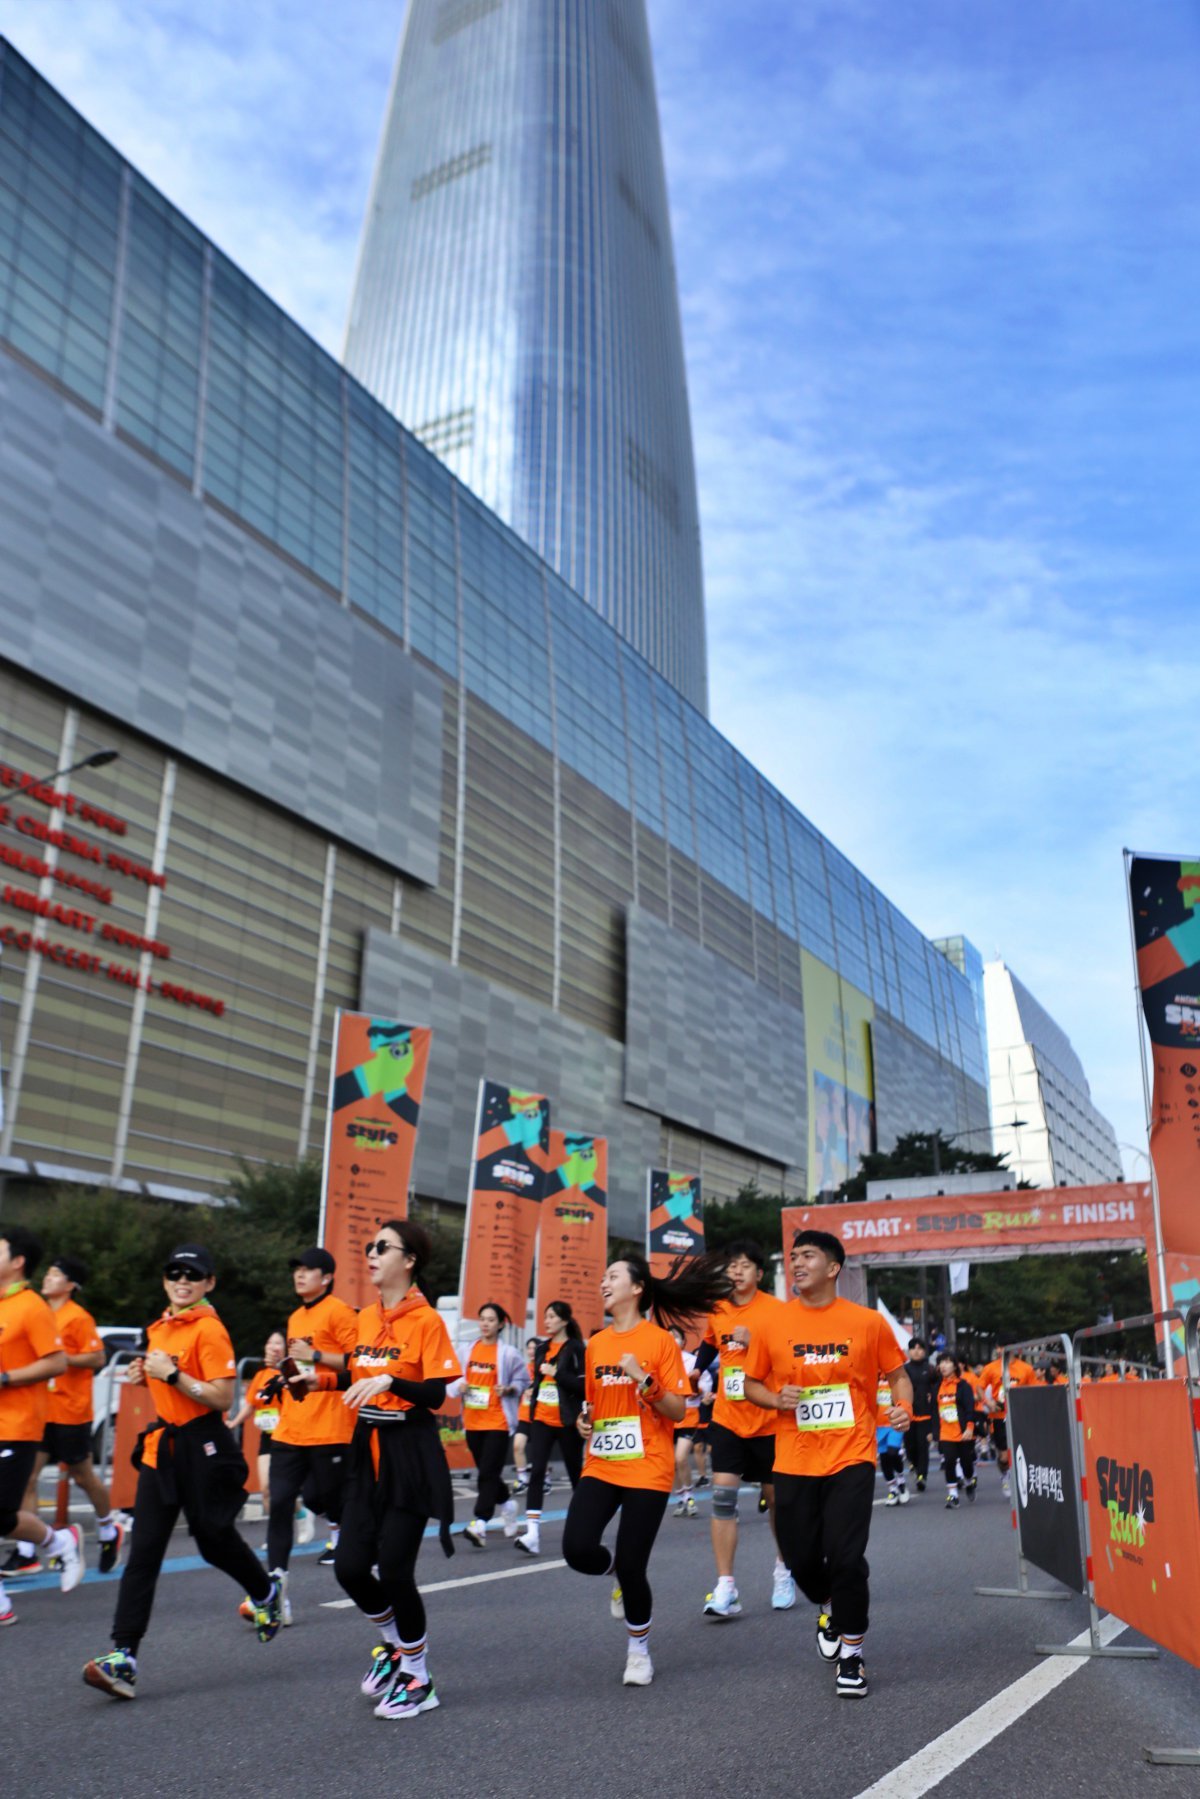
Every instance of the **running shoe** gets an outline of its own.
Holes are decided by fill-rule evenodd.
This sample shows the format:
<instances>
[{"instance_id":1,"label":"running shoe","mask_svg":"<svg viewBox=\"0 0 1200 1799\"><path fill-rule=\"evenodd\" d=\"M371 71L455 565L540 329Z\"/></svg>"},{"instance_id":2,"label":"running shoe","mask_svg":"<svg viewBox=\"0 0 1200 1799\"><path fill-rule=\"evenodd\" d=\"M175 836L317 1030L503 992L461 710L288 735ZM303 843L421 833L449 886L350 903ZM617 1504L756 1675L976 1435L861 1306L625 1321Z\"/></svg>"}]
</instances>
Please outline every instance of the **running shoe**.
<instances>
[{"instance_id":1,"label":"running shoe","mask_svg":"<svg viewBox=\"0 0 1200 1799\"><path fill-rule=\"evenodd\" d=\"M282 1590L276 1581L272 1596L260 1603L254 1603L254 1625L259 1641L265 1643L270 1641L276 1636L284 1621L282 1613Z\"/></svg>"},{"instance_id":2,"label":"running shoe","mask_svg":"<svg viewBox=\"0 0 1200 1799\"><path fill-rule=\"evenodd\" d=\"M836 1679L836 1690L839 1697L855 1698L866 1697L869 1691L862 1657L859 1653L848 1656L839 1656Z\"/></svg>"},{"instance_id":3,"label":"running shoe","mask_svg":"<svg viewBox=\"0 0 1200 1799\"><path fill-rule=\"evenodd\" d=\"M623 1678L623 1686L649 1686L653 1680L653 1667L649 1653L644 1650L635 1650L631 1648L628 1653Z\"/></svg>"},{"instance_id":4,"label":"running shoe","mask_svg":"<svg viewBox=\"0 0 1200 1799\"><path fill-rule=\"evenodd\" d=\"M709 1475L699 1475L695 1481L695 1485L698 1489L707 1487L711 1484Z\"/></svg>"},{"instance_id":5,"label":"running shoe","mask_svg":"<svg viewBox=\"0 0 1200 1799\"><path fill-rule=\"evenodd\" d=\"M515 1548L530 1556L537 1557L540 1553L540 1542L539 1537L528 1530L515 1538Z\"/></svg>"},{"instance_id":6,"label":"running shoe","mask_svg":"<svg viewBox=\"0 0 1200 1799\"><path fill-rule=\"evenodd\" d=\"M335 1564L336 1545L332 1539L327 1539L324 1550L318 1559L318 1566L331 1567Z\"/></svg>"},{"instance_id":7,"label":"running shoe","mask_svg":"<svg viewBox=\"0 0 1200 1799\"><path fill-rule=\"evenodd\" d=\"M360 1682L360 1690L364 1696L377 1699L388 1691L394 1684L398 1675L402 1651L397 1647L381 1642L373 1648L370 1667Z\"/></svg>"},{"instance_id":8,"label":"running shoe","mask_svg":"<svg viewBox=\"0 0 1200 1799\"><path fill-rule=\"evenodd\" d=\"M829 1662L836 1660L840 1653L840 1636L832 1627L831 1615L823 1610L818 1617L816 1631L816 1641L819 1654L824 1661Z\"/></svg>"},{"instance_id":9,"label":"running shoe","mask_svg":"<svg viewBox=\"0 0 1200 1799\"><path fill-rule=\"evenodd\" d=\"M974 1478L967 1482L965 1490L967 1499L969 1503L974 1503L976 1498L977 1486L977 1480Z\"/></svg>"},{"instance_id":10,"label":"running shoe","mask_svg":"<svg viewBox=\"0 0 1200 1799\"><path fill-rule=\"evenodd\" d=\"M294 1538L297 1545L304 1545L313 1541L315 1534L315 1520L313 1515L307 1508L302 1506L296 1511L294 1529Z\"/></svg>"},{"instance_id":11,"label":"running shoe","mask_svg":"<svg viewBox=\"0 0 1200 1799\"><path fill-rule=\"evenodd\" d=\"M514 1477L513 1485L518 1492L523 1492L529 1487L530 1477L528 1470L517 1471Z\"/></svg>"},{"instance_id":12,"label":"running shoe","mask_svg":"<svg viewBox=\"0 0 1200 1799\"><path fill-rule=\"evenodd\" d=\"M956 1509L959 1505L959 1496L957 1491L952 1490L947 1495L945 1505L945 1509Z\"/></svg>"},{"instance_id":13,"label":"running shoe","mask_svg":"<svg viewBox=\"0 0 1200 1799\"><path fill-rule=\"evenodd\" d=\"M900 1501L898 1490L892 1489L888 1493L885 1502L885 1507L899 1507Z\"/></svg>"},{"instance_id":14,"label":"running shoe","mask_svg":"<svg viewBox=\"0 0 1200 1799\"><path fill-rule=\"evenodd\" d=\"M618 1586L614 1586L611 1593L610 1610L613 1618L624 1621L625 1613L622 1589Z\"/></svg>"},{"instance_id":15,"label":"running shoe","mask_svg":"<svg viewBox=\"0 0 1200 1799\"><path fill-rule=\"evenodd\" d=\"M764 1492L760 1491L757 1503L757 1510L760 1515L765 1514L768 1510L768 1501Z\"/></svg>"},{"instance_id":16,"label":"running shoe","mask_svg":"<svg viewBox=\"0 0 1200 1799\"><path fill-rule=\"evenodd\" d=\"M255 1615L256 1609L253 1601L248 1596L239 1604L238 1611L239 1617L249 1624L253 1625L255 1621Z\"/></svg>"},{"instance_id":17,"label":"running shoe","mask_svg":"<svg viewBox=\"0 0 1200 1799\"><path fill-rule=\"evenodd\" d=\"M674 1509L674 1517L694 1517L698 1515L698 1510L694 1498L688 1495L679 1500Z\"/></svg>"},{"instance_id":18,"label":"running shoe","mask_svg":"<svg viewBox=\"0 0 1200 1799\"><path fill-rule=\"evenodd\" d=\"M82 1529L77 1525L67 1525L64 1530L70 1541L60 1554L60 1586L64 1594L74 1590L80 1583L86 1570L86 1562L84 1554Z\"/></svg>"},{"instance_id":19,"label":"running shoe","mask_svg":"<svg viewBox=\"0 0 1200 1799\"><path fill-rule=\"evenodd\" d=\"M37 1555L25 1556L15 1544L5 1561L0 1564L0 1575L4 1580L19 1579L41 1573L42 1563Z\"/></svg>"},{"instance_id":20,"label":"running shoe","mask_svg":"<svg viewBox=\"0 0 1200 1799\"><path fill-rule=\"evenodd\" d=\"M918 1475L916 1478L916 1489L918 1493L923 1493L926 1489L926 1482L925 1477Z\"/></svg>"},{"instance_id":21,"label":"running shoe","mask_svg":"<svg viewBox=\"0 0 1200 1799\"><path fill-rule=\"evenodd\" d=\"M736 1587L732 1585L724 1588L719 1582L717 1589L707 1595L703 1611L703 1616L719 1620L726 1620L742 1615L742 1609Z\"/></svg>"},{"instance_id":22,"label":"running shoe","mask_svg":"<svg viewBox=\"0 0 1200 1799\"><path fill-rule=\"evenodd\" d=\"M517 1503L515 1499L510 1497L503 1505L501 1514L503 1523L503 1530L505 1537L511 1539L516 1537L520 1528Z\"/></svg>"},{"instance_id":23,"label":"running shoe","mask_svg":"<svg viewBox=\"0 0 1200 1799\"><path fill-rule=\"evenodd\" d=\"M14 1625L18 1622L17 1615L11 1605L7 1605L7 1609L0 1611L0 1628Z\"/></svg>"},{"instance_id":24,"label":"running shoe","mask_svg":"<svg viewBox=\"0 0 1200 1799\"><path fill-rule=\"evenodd\" d=\"M269 1570L270 1576L277 1584L280 1599L281 1621L284 1627L292 1626L293 1620L292 1607L288 1591L288 1575L287 1571L280 1569Z\"/></svg>"},{"instance_id":25,"label":"running shoe","mask_svg":"<svg viewBox=\"0 0 1200 1799\"><path fill-rule=\"evenodd\" d=\"M784 1611L791 1609L795 1606L797 1597L795 1582L789 1569L776 1567L773 1574L773 1582L771 1604L773 1610Z\"/></svg>"},{"instance_id":26,"label":"running shoe","mask_svg":"<svg viewBox=\"0 0 1200 1799\"><path fill-rule=\"evenodd\" d=\"M111 1538L99 1539L98 1572L103 1575L111 1573L116 1566L125 1535L124 1525L117 1523L114 1528L114 1534Z\"/></svg>"},{"instance_id":27,"label":"running shoe","mask_svg":"<svg viewBox=\"0 0 1200 1799\"><path fill-rule=\"evenodd\" d=\"M1007 1474L1002 1478L1001 1485L1001 1490L1004 1497L1011 1497L1011 1484Z\"/></svg>"},{"instance_id":28,"label":"running shoe","mask_svg":"<svg viewBox=\"0 0 1200 1799\"><path fill-rule=\"evenodd\" d=\"M902 1481L897 1490L898 1501L901 1506L907 1505L910 1501L911 1496L908 1492L905 1484Z\"/></svg>"},{"instance_id":29,"label":"running shoe","mask_svg":"<svg viewBox=\"0 0 1200 1799\"><path fill-rule=\"evenodd\" d=\"M478 1520L472 1519L462 1532L463 1538L480 1550L485 1549L486 1539L486 1524Z\"/></svg>"},{"instance_id":30,"label":"running shoe","mask_svg":"<svg viewBox=\"0 0 1200 1799\"><path fill-rule=\"evenodd\" d=\"M403 1673L399 1673L388 1691L374 1708L374 1715L381 1718L393 1720L411 1717L438 1707L440 1703L431 1679L421 1684L413 1676Z\"/></svg>"},{"instance_id":31,"label":"running shoe","mask_svg":"<svg viewBox=\"0 0 1200 1799\"><path fill-rule=\"evenodd\" d=\"M102 1656L89 1661L83 1669L83 1678L85 1683L116 1698L132 1701L136 1695L136 1661L125 1650L116 1649Z\"/></svg>"}]
</instances>

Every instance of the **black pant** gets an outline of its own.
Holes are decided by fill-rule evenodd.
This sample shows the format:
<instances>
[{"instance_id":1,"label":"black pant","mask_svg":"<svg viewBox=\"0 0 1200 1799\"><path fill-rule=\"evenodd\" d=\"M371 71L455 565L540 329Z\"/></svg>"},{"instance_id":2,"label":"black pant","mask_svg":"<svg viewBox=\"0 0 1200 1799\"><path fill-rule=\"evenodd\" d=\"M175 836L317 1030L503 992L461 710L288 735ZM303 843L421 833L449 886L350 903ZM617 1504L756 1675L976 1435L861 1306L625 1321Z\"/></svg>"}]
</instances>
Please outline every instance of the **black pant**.
<instances>
[{"instance_id":1,"label":"black pant","mask_svg":"<svg viewBox=\"0 0 1200 1799\"><path fill-rule=\"evenodd\" d=\"M536 1419L529 1427L529 1466L530 1476L527 1497L527 1509L541 1512L544 1500L546 1471L553 1444L558 1443L564 1464L573 1489L577 1486L581 1475L584 1443L574 1425L557 1428Z\"/></svg>"},{"instance_id":2,"label":"black pant","mask_svg":"<svg viewBox=\"0 0 1200 1799\"><path fill-rule=\"evenodd\" d=\"M407 1510L389 1506L378 1516L372 1484L365 1480L353 1486L346 1502L334 1565L336 1578L348 1596L366 1614L376 1619L392 1607L401 1640L412 1645L424 1639L427 1615L415 1579L416 1561L428 1519ZM372 1572L373 1565L378 1567L378 1578Z\"/></svg>"},{"instance_id":3,"label":"black pant","mask_svg":"<svg viewBox=\"0 0 1200 1799\"><path fill-rule=\"evenodd\" d=\"M269 1481L270 1507L267 1540L267 1564L270 1569L287 1570L292 1547L295 1504L302 1491L309 1509L322 1515L335 1525L341 1520L344 1483L349 1461L349 1446L345 1444L302 1446L274 1443L272 1449Z\"/></svg>"},{"instance_id":4,"label":"black pant","mask_svg":"<svg viewBox=\"0 0 1200 1799\"><path fill-rule=\"evenodd\" d=\"M508 1457L510 1440L507 1431L497 1430L472 1431L468 1429L465 1434L468 1448L478 1470L477 1495L474 1516L484 1523L492 1518L498 1504L506 1503L510 1495L508 1486L502 1476Z\"/></svg>"},{"instance_id":5,"label":"black pant","mask_svg":"<svg viewBox=\"0 0 1200 1799\"><path fill-rule=\"evenodd\" d=\"M162 1498L158 1471L143 1467L139 1472L129 1556L120 1583L112 1633L114 1646L136 1651L148 1627L161 1565L183 1506L181 1500L170 1504ZM205 1561L229 1575L251 1599L261 1602L268 1597L272 1581L232 1522L221 1526L196 1526L192 1532L196 1547Z\"/></svg>"},{"instance_id":6,"label":"black pant","mask_svg":"<svg viewBox=\"0 0 1200 1799\"><path fill-rule=\"evenodd\" d=\"M970 1481L974 1478L975 1458L975 1447L973 1442L967 1441L943 1442L940 1446L945 1476L948 1483L955 1481L959 1468L963 1481Z\"/></svg>"},{"instance_id":7,"label":"black pant","mask_svg":"<svg viewBox=\"0 0 1200 1799\"><path fill-rule=\"evenodd\" d=\"M2 1440L0 1444L0 1536L10 1537L16 1529L17 1516L23 1506L25 1492L35 1463L39 1444L37 1440Z\"/></svg>"},{"instance_id":8,"label":"black pant","mask_svg":"<svg viewBox=\"0 0 1200 1799\"><path fill-rule=\"evenodd\" d=\"M917 1477L924 1480L928 1476L932 1419L913 1420L905 1436L905 1449L910 1463Z\"/></svg>"},{"instance_id":9,"label":"black pant","mask_svg":"<svg viewBox=\"0 0 1200 1799\"><path fill-rule=\"evenodd\" d=\"M623 1594L627 1623L635 1628L649 1625L652 1615L652 1594L646 1574L650 1555L670 1494L655 1490L625 1487L585 1474L576 1485L565 1522L562 1547L567 1564L580 1573L602 1576L614 1571ZM603 1532L619 1508L621 1514L613 1556L601 1543Z\"/></svg>"},{"instance_id":10,"label":"black pant","mask_svg":"<svg viewBox=\"0 0 1200 1799\"><path fill-rule=\"evenodd\" d=\"M879 1450L879 1466L884 1478L890 1481L898 1476L902 1476L904 1471L904 1460L900 1449L885 1449Z\"/></svg>"},{"instance_id":11,"label":"black pant","mask_svg":"<svg viewBox=\"0 0 1200 1799\"><path fill-rule=\"evenodd\" d=\"M858 1463L829 1476L808 1477L775 1472L776 1532L780 1552L805 1596L820 1608L829 1602L834 1631L857 1636L867 1630L869 1611L869 1568L865 1555L871 1523L875 1478L874 1464Z\"/></svg>"}]
</instances>

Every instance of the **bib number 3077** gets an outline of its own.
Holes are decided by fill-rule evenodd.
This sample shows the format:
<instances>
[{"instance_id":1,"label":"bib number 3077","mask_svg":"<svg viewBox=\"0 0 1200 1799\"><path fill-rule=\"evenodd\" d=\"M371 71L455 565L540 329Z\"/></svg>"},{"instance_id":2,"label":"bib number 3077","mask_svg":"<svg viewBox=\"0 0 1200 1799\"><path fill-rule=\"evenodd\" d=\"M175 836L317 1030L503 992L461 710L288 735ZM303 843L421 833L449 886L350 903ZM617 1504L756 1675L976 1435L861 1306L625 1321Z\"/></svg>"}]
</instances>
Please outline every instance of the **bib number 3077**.
<instances>
[{"instance_id":1,"label":"bib number 3077","mask_svg":"<svg viewBox=\"0 0 1200 1799\"><path fill-rule=\"evenodd\" d=\"M809 1388L795 1408L796 1426L802 1431L840 1430L850 1428L854 1421L850 1388L848 1384L841 1385L816 1386Z\"/></svg>"},{"instance_id":2,"label":"bib number 3077","mask_svg":"<svg viewBox=\"0 0 1200 1799\"><path fill-rule=\"evenodd\" d=\"M589 1442L589 1453L609 1461L626 1461L641 1458L644 1454L641 1420L637 1415L630 1417L608 1418L595 1424Z\"/></svg>"}]
</instances>

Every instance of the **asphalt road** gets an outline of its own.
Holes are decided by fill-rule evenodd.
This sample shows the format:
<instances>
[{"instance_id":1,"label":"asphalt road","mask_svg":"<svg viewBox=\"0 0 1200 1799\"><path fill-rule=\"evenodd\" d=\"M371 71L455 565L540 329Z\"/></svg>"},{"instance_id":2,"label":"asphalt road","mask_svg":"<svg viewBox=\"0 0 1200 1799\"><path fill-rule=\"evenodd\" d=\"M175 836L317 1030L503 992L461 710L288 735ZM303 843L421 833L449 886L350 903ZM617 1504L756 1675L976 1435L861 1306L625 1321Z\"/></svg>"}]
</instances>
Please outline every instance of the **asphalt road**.
<instances>
[{"instance_id":1,"label":"asphalt road","mask_svg":"<svg viewBox=\"0 0 1200 1799\"><path fill-rule=\"evenodd\" d=\"M813 1611L802 1602L786 1615L770 1611L771 1541L751 1495L744 1495L739 1580L746 1615L723 1625L703 1620L700 1609L712 1579L707 1520L666 1519L653 1558L655 1685L623 1689L624 1629L608 1615L608 1585L556 1567L562 1522L545 1523L541 1564L520 1558L497 1531L482 1553L465 1545L447 1562L434 1540L422 1550L421 1583L468 1582L428 1593L432 1666L442 1708L404 1724L378 1721L356 1689L374 1640L371 1627L340 1600L332 1571L317 1566L316 1545L293 1558L294 1626L264 1647L236 1617L237 1593L219 1573L189 1566L192 1545L181 1532L171 1554L185 1566L163 1575L152 1629L141 1650L137 1701L120 1704L82 1686L82 1662L107 1648L115 1579L90 1578L69 1597L47 1583L11 1587L20 1623L0 1633L4 1699L0 1792L154 1799L239 1794L251 1799L314 1799L393 1786L424 1799L480 1795L680 1799L715 1790L741 1795L819 1793L822 1799L852 1799L874 1783L890 1799L920 1794L1082 1796L1196 1794L1200 1772L1147 1765L1143 1744L1200 1744L1200 1677L1167 1653L1154 1662L1088 1662L937 1785L889 1773L947 1732L953 1744L972 1743L971 1713L1044 1663L1033 1643L1068 1640L1087 1624L1084 1601L1023 1603L975 1596L975 1583L1010 1584L1016 1568L1008 1510L989 1466L975 1508L946 1513L938 1484L903 1510L876 1509L871 1548L873 1612L867 1659L872 1695L864 1702L840 1701L813 1644ZM562 1485L549 1497L548 1512L565 1503ZM516 1568L513 1578L477 1580Z\"/></svg>"}]
</instances>

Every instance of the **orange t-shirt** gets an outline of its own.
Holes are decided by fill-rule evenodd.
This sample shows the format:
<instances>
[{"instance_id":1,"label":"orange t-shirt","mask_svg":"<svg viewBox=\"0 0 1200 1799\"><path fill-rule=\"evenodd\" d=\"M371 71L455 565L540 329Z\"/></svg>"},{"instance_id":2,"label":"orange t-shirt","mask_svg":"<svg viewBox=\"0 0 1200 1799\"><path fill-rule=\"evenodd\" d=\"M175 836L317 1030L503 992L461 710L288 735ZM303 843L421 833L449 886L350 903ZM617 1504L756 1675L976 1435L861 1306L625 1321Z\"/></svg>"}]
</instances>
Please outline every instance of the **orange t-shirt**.
<instances>
[{"instance_id":1,"label":"orange t-shirt","mask_svg":"<svg viewBox=\"0 0 1200 1799\"><path fill-rule=\"evenodd\" d=\"M607 1327L589 1340L586 1356L586 1397L591 1410L593 1433L586 1445L583 1474L624 1487L670 1492L674 1483L674 1421L666 1418L641 1398L637 1386L619 1366L623 1356L632 1353L647 1372L654 1375L664 1391L687 1398L691 1389L678 1345L669 1333L644 1318L626 1332Z\"/></svg>"},{"instance_id":2,"label":"orange t-shirt","mask_svg":"<svg viewBox=\"0 0 1200 1799\"><path fill-rule=\"evenodd\" d=\"M448 1382L457 1379L462 1371L442 1318L419 1290L414 1287L396 1307L387 1309L377 1302L357 1313L356 1343L349 1358L351 1383L385 1373L395 1378L416 1381L443 1379ZM358 1417L367 1422L381 1422L413 1408L411 1402L389 1392L379 1395L358 1409Z\"/></svg>"},{"instance_id":3,"label":"orange t-shirt","mask_svg":"<svg viewBox=\"0 0 1200 1799\"><path fill-rule=\"evenodd\" d=\"M558 1389L552 1378L540 1375L540 1363L531 1366L533 1385L530 1390L531 1402L535 1402L535 1408L531 1414L531 1418L556 1430L562 1427L561 1409L558 1400ZM544 1360L553 1362L557 1357L563 1345L551 1342L547 1347Z\"/></svg>"},{"instance_id":4,"label":"orange t-shirt","mask_svg":"<svg viewBox=\"0 0 1200 1799\"><path fill-rule=\"evenodd\" d=\"M892 1429L890 1414L894 1403L889 1382L885 1377L880 1376L877 1387L876 1402L876 1428Z\"/></svg>"},{"instance_id":5,"label":"orange t-shirt","mask_svg":"<svg viewBox=\"0 0 1200 1799\"><path fill-rule=\"evenodd\" d=\"M688 1382L688 1389L684 1419L674 1428L693 1432L699 1428L700 1420L700 1411L698 1393L698 1377L695 1373L695 1356L692 1352L683 1351L682 1358Z\"/></svg>"},{"instance_id":6,"label":"orange t-shirt","mask_svg":"<svg viewBox=\"0 0 1200 1799\"><path fill-rule=\"evenodd\" d=\"M960 1378L966 1381L966 1377L953 1376L940 1382L937 1393L938 1433L940 1441L954 1443L964 1441L963 1428L959 1420L957 1400Z\"/></svg>"},{"instance_id":7,"label":"orange t-shirt","mask_svg":"<svg viewBox=\"0 0 1200 1799\"><path fill-rule=\"evenodd\" d=\"M709 1316L703 1340L719 1349L719 1362L714 1374L713 1421L744 1438L775 1435L777 1413L755 1405L743 1396L747 1354L733 1340L732 1331L740 1325L750 1331L751 1341L783 1302L759 1289L747 1304L739 1306L730 1298L719 1301Z\"/></svg>"},{"instance_id":8,"label":"orange t-shirt","mask_svg":"<svg viewBox=\"0 0 1200 1799\"><path fill-rule=\"evenodd\" d=\"M995 1408L989 1415L996 1419L1005 1420L1007 1411L1002 1384L1002 1359L998 1358L985 1365L979 1378L982 1390L991 1387ZM1035 1384L1037 1378L1032 1367L1019 1357L1013 1357L1009 1364L1009 1385L1024 1386Z\"/></svg>"},{"instance_id":9,"label":"orange t-shirt","mask_svg":"<svg viewBox=\"0 0 1200 1799\"><path fill-rule=\"evenodd\" d=\"M203 1382L232 1378L236 1370L234 1351L227 1330L208 1301L204 1299L180 1313L165 1312L147 1328L147 1349L159 1349L171 1357L182 1374ZM191 1397L179 1383L173 1384L148 1377L147 1381L160 1421L179 1427L214 1410ZM159 1437L153 1430L143 1442L143 1463L156 1468Z\"/></svg>"},{"instance_id":10,"label":"orange t-shirt","mask_svg":"<svg viewBox=\"0 0 1200 1799\"><path fill-rule=\"evenodd\" d=\"M62 1348L56 1319L48 1303L23 1282L0 1295L0 1371L15 1372ZM48 1413L48 1382L41 1381L30 1385L0 1387L0 1441L41 1442Z\"/></svg>"},{"instance_id":11,"label":"orange t-shirt","mask_svg":"<svg viewBox=\"0 0 1200 1799\"><path fill-rule=\"evenodd\" d=\"M91 1423L94 1370L82 1367L70 1367L51 1382L48 1398L47 1422L58 1424ZM70 1355L82 1355L104 1349L92 1315L69 1297L59 1308L52 1308L63 1348Z\"/></svg>"},{"instance_id":12,"label":"orange t-shirt","mask_svg":"<svg viewBox=\"0 0 1200 1799\"><path fill-rule=\"evenodd\" d=\"M464 1428L469 1431L508 1431L508 1423L498 1392L498 1342L486 1343L478 1339L470 1350L464 1372L466 1383L462 1396Z\"/></svg>"},{"instance_id":13,"label":"orange t-shirt","mask_svg":"<svg viewBox=\"0 0 1200 1799\"><path fill-rule=\"evenodd\" d=\"M878 1378L904 1367L905 1360L888 1325L877 1312L838 1297L826 1308L805 1306L798 1298L781 1304L751 1344L747 1373L777 1392L788 1385L817 1390L794 1410L777 1411L775 1471L806 1476L829 1476L857 1463L875 1463Z\"/></svg>"},{"instance_id":14,"label":"orange t-shirt","mask_svg":"<svg viewBox=\"0 0 1200 1799\"><path fill-rule=\"evenodd\" d=\"M530 1377L530 1384L521 1395L518 1410L518 1431L522 1427L528 1427L531 1421L530 1414L532 1384L536 1378L536 1369L533 1362L527 1362L526 1366Z\"/></svg>"},{"instance_id":15,"label":"orange t-shirt","mask_svg":"<svg viewBox=\"0 0 1200 1799\"><path fill-rule=\"evenodd\" d=\"M303 1447L348 1443L353 1433L354 1413L344 1405L340 1392L317 1389L298 1400L286 1391L282 1398L279 1423L273 1435L273 1443ZM347 1303L327 1293L310 1305L301 1305L289 1317L286 1336L289 1342L297 1338L308 1338L320 1352L345 1356L354 1349L358 1335L358 1316Z\"/></svg>"},{"instance_id":16,"label":"orange t-shirt","mask_svg":"<svg viewBox=\"0 0 1200 1799\"><path fill-rule=\"evenodd\" d=\"M252 1378L244 1394L245 1403L249 1406L253 1421L261 1436L271 1436L278 1425L281 1407L279 1399L268 1400L263 1398L263 1390L279 1373L278 1368L264 1366Z\"/></svg>"}]
</instances>

